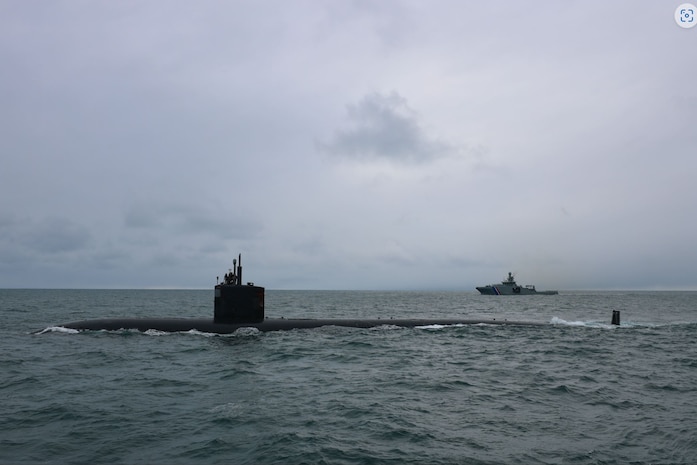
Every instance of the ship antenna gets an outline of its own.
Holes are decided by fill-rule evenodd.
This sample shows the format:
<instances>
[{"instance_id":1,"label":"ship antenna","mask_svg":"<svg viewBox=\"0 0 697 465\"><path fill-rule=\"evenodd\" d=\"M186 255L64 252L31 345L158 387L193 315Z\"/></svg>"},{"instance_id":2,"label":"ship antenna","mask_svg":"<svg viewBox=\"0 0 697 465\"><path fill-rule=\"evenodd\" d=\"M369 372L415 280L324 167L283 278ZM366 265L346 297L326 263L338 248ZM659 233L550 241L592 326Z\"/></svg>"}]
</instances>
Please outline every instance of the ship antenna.
<instances>
[{"instance_id":1,"label":"ship antenna","mask_svg":"<svg viewBox=\"0 0 697 465\"><path fill-rule=\"evenodd\" d=\"M241 252L238 257L237 280L238 285L242 285L242 273L241 256Z\"/></svg>"}]
</instances>

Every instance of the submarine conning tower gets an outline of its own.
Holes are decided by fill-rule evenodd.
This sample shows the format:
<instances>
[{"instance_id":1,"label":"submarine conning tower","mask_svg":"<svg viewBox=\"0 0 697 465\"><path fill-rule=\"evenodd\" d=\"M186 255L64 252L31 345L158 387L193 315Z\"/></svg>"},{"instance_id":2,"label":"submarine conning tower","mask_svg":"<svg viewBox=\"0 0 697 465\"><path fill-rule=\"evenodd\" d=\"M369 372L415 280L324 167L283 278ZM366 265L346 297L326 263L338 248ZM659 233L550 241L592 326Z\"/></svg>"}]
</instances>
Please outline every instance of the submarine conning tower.
<instances>
[{"instance_id":1,"label":"submarine conning tower","mask_svg":"<svg viewBox=\"0 0 697 465\"><path fill-rule=\"evenodd\" d=\"M226 273L222 283L217 283L215 287L214 308L214 322L231 324L244 323L259 323L264 321L264 295L265 289L252 283L242 284L242 275L241 254L233 262L233 268Z\"/></svg>"}]
</instances>

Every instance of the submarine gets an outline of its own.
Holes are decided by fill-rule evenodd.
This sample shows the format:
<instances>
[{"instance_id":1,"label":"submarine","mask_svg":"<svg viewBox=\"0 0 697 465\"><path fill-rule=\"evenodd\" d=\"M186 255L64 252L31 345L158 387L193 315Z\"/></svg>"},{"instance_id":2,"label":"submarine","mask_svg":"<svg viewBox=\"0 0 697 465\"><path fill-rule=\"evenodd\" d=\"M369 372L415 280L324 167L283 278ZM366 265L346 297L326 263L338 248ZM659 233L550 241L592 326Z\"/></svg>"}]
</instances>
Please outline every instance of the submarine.
<instances>
[{"instance_id":1,"label":"submarine","mask_svg":"<svg viewBox=\"0 0 697 465\"><path fill-rule=\"evenodd\" d=\"M223 334L231 334L241 328L255 328L261 332L315 328L330 326L361 328L370 328L382 326L392 326L409 328L435 325L441 326L483 324L496 325L515 325L540 326L548 324L537 322L511 321L504 319L444 319L440 318L382 319L307 319L265 318L265 288L250 282L243 285L241 255L233 262L233 268L226 273L222 282L217 282L214 288L214 318L108 318L77 321L60 325L60 327L77 330L102 330L113 331L133 329L143 332L150 330L166 332L186 332L194 330L206 333Z\"/></svg>"}]
</instances>

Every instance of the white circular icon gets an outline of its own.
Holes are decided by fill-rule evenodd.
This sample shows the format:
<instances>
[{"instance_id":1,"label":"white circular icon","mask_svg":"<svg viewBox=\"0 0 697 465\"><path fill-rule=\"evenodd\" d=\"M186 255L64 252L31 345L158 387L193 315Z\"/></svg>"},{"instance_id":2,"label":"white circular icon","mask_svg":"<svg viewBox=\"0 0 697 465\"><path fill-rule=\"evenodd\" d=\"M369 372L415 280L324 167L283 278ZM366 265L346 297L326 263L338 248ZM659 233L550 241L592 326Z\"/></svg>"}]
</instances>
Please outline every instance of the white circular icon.
<instances>
[{"instance_id":1,"label":"white circular icon","mask_svg":"<svg viewBox=\"0 0 697 465\"><path fill-rule=\"evenodd\" d=\"M691 28L697 25L697 8L695 5L688 3L684 3L677 7L675 14L675 20L678 25L683 28Z\"/></svg>"}]
</instances>

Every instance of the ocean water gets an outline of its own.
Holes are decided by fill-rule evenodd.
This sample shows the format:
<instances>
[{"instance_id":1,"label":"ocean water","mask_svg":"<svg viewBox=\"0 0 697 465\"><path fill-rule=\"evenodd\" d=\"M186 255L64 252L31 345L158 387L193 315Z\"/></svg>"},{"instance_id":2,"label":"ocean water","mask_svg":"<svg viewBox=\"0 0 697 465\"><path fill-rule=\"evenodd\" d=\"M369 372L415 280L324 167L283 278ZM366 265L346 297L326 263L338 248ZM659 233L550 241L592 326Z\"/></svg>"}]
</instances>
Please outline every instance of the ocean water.
<instances>
[{"instance_id":1,"label":"ocean water","mask_svg":"<svg viewBox=\"0 0 697 465\"><path fill-rule=\"evenodd\" d=\"M550 323L544 326L509 326L487 325L415 328L326 328L263 333L245 329L225 336L197 333L66 331L59 323L102 317L213 317L213 291L155 290L0 290L0 464L95 464L495 464L554 464L697 463L697 292L563 292L557 296L484 297L471 292L266 291L267 317L490 317ZM612 310L621 310L622 325L610 325Z\"/></svg>"}]
</instances>

